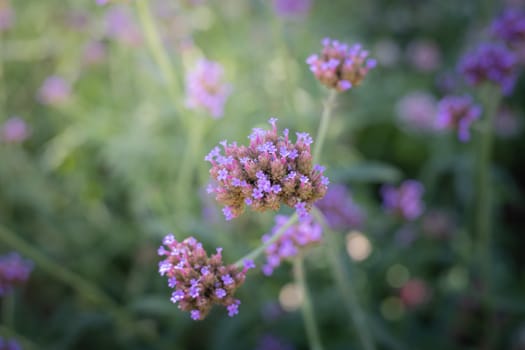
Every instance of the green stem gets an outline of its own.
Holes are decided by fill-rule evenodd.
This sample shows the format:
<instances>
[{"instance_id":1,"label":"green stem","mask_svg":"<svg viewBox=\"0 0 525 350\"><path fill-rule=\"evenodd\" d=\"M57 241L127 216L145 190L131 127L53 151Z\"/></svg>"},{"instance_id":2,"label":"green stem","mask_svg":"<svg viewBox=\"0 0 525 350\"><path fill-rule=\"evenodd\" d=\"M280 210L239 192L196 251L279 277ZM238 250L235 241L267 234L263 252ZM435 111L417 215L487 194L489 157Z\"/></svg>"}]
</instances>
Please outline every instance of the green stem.
<instances>
[{"instance_id":1,"label":"green stem","mask_svg":"<svg viewBox=\"0 0 525 350\"><path fill-rule=\"evenodd\" d=\"M278 240L286 230L292 226L293 224L297 222L298 218L297 214L295 212L284 225L280 227L278 231L269 239L262 245L261 245L255 249L238 260L234 265L239 268L243 268L245 260L254 260L266 250L266 248Z\"/></svg>"},{"instance_id":2,"label":"green stem","mask_svg":"<svg viewBox=\"0 0 525 350\"><path fill-rule=\"evenodd\" d=\"M145 36L146 41L153 57L167 83L168 91L176 107L177 107L180 94L175 72L172 66L168 55L162 42L161 37L157 28L147 0L140 0L135 1L139 19Z\"/></svg>"},{"instance_id":3,"label":"green stem","mask_svg":"<svg viewBox=\"0 0 525 350\"><path fill-rule=\"evenodd\" d=\"M486 285L485 291L485 295L488 300L492 283L490 270L492 262L490 249L492 224L491 215L491 208L492 196L490 176L491 170L491 156L493 136L493 125L494 117L497 111L501 96L493 86L485 85L482 94L482 100L484 104L484 111L485 117L480 127L479 141L477 150L478 162L478 168L476 172L478 177L477 186L477 195L476 230L478 238L478 256L480 260L481 275Z\"/></svg>"},{"instance_id":4,"label":"green stem","mask_svg":"<svg viewBox=\"0 0 525 350\"><path fill-rule=\"evenodd\" d=\"M206 129L206 123L205 116L199 115L194 122L190 126L188 141L184 155L179 167L179 175L177 180L176 187L178 198L187 198L187 191L191 188L190 183L195 164L195 161L198 155ZM188 201L177 201L186 205Z\"/></svg>"},{"instance_id":5,"label":"green stem","mask_svg":"<svg viewBox=\"0 0 525 350\"><path fill-rule=\"evenodd\" d=\"M60 281L68 285L80 295L96 304L106 308L111 315L125 327L129 327L131 321L130 317L121 310L112 300L93 284L47 257L20 238L14 233L4 227L0 226L0 240L12 247L25 256L33 260L36 265L51 276Z\"/></svg>"},{"instance_id":6,"label":"green stem","mask_svg":"<svg viewBox=\"0 0 525 350\"><path fill-rule=\"evenodd\" d=\"M299 255L294 259L293 264L294 277L296 282L302 293L303 301L301 307L307 335L311 350L322 350L323 348L320 338L314 314L313 307L306 282L303 257Z\"/></svg>"},{"instance_id":7,"label":"green stem","mask_svg":"<svg viewBox=\"0 0 525 350\"><path fill-rule=\"evenodd\" d=\"M14 324L14 316L16 300L16 296L14 291L12 291L3 296L2 307L2 322L7 326L12 327Z\"/></svg>"},{"instance_id":8,"label":"green stem","mask_svg":"<svg viewBox=\"0 0 525 350\"><path fill-rule=\"evenodd\" d=\"M334 108L337 95L337 91L332 89L329 94L329 95L324 104L323 111L318 132L315 142L313 154L313 162L314 164L318 163L328 128L332 113L333 108Z\"/></svg>"},{"instance_id":9,"label":"green stem","mask_svg":"<svg viewBox=\"0 0 525 350\"><path fill-rule=\"evenodd\" d=\"M357 334L360 340L363 349L368 350L374 350L375 346L374 341L370 333L365 316L358 302L356 294L354 289L346 277L345 268L340 258L339 246L335 239L336 232L331 231L328 225L323 214L314 205L312 212L316 220L322 225L325 232L324 238L327 243L326 247L326 251L331 268L331 271L339 289L347 312L354 325Z\"/></svg>"}]
</instances>

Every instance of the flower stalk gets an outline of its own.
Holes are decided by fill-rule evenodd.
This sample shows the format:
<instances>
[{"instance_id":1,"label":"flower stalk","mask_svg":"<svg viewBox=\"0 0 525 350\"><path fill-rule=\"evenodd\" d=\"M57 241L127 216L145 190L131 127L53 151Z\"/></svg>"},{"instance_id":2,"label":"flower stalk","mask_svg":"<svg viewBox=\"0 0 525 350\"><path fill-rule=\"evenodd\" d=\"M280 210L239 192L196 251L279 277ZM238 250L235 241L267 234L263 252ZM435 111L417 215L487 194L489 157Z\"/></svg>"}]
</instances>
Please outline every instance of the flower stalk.
<instances>
[{"instance_id":1,"label":"flower stalk","mask_svg":"<svg viewBox=\"0 0 525 350\"><path fill-rule=\"evenodd\" d=\"M314 164L318 163L326 136L326 135L334 107L335 107L336 98L338 93L337 90L330 90L328 97L325 102L321 119L317 135L313 153L313 162Z\"/></svg>"}]
</instances>

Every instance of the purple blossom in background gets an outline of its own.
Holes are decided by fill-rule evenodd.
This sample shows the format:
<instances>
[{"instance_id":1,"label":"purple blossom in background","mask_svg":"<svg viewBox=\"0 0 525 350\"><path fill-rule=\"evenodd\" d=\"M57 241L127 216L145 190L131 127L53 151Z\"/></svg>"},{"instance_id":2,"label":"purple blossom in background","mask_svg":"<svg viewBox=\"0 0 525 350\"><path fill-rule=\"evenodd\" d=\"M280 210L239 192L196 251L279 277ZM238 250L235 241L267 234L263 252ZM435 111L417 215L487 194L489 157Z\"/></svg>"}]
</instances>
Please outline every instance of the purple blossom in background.
<instances>
[{"instance_id":1,"label":"purple blossom in background","mask_svg":"<svg viewBox=\"0 0 525 350\"><path fill-rule=\"evenodd\" d=\"M278 240L267 247L265 252L267 257L266 263L262 268L263 273L268 276L272 274L274 269L278 267L283 260L289 259L297 255L299 250L311 245L319 243L322 238L322 227L310 217L306 220L303 220L287 229L279 238ZM263 243L267 242L289 220L289 216L277 215L275 218L275 225L270 234L266 234L262 238Z\"/></svg>"},{"instance_id":2,"label":"purple blossom in background","mask_svg":"<svg viewBox=\"0 0 525 350\"><path fill-rule=\"evenodd\" d=\"M519 116L512 110L507 107L501 107L498 111L495 117L494 122L494 130L497 135L502 138L511 138L515 137L521 133L523 129L523 119L521 115Z\"/></svg>"},{"instance_id":3,"label":"purple blossom in background","mask_svg":"<svg viewBox=\"0 0 525 350\"><path fill-rule=\"evenodd\" d=\"M285 17L303 16L307 15L310 9L312 4L312 0L273 0L273 7L276 14L280 16Z\"/></svg>"},{"instance_id":4,"label":"purple blossom in background","mask_svg":"<svg viewBox=\"0 0 525 350\"><path fill-rule=\"evenodd\" d=\"M334 184L329 186L326 195L315 204L321 211L324 215L329 227L334 230L339 231L348 230L352 228L358 228L362 226L365 219L365 215L361 208L353 202L351 195L347 188L343 185L339 184Z\"/></svg>"},{"instance_id":5,"label":"purple blossom in background","mask_svg":"<svg viewBox=\"0 0 525 350\"><path fill-rule=\"evenodd\" d=\"M18 117L10 117L0 128L0 141L7 143L17 143L22 142L28 138L30 132L28 127L24 120Z\"/></svg>"},{"instance_id":6,"label":"purple blossom in background","mask_svg":"<svg viewBox=\"0 0 525 350\"><path fill-rule=\"evenodd\" d=\"M411 130L419 132L435 131L435 118L437 107L437 102L433 95L423 91L415 91L406 95L400 100L398 102L396 106L396 112L399 119L404 126Z\"/></svg>"},{"instance_id":7,"label":"purple blossom in background","mask_svg":"<svg viewBox=\"0 0 525 350\"><path fill-rule=\"evenodd\" d=\"M141 45L143 40L141 32L129 8L122 6L114 6L107 11L105 21L106 19L106 30L107 36L130 47L137 47Z\"/></svg>"},{"instance_id":8,"label":"purple blossom in background","mask_svg":"<svg viewBox=\"0 0 525 350\"><path fill-rule=\"evenodd\" d=\"M13 252L0 257L0 297L10 292L15 287L26 283L33 268L33 264L31 261L22 259L18 253Z\"/></svg>"},{"instance_id":9,"label":"purple blossom in background","mask_svg":"<svg viewBox=\"0 0 525 350\"><path fill-rule=\"evenodd\" d=\"M267 334L260 338L260 339L258 344L256 348L256 350L293 350L294 348L293 346L286 341L273 335Z\"/></svg>"},{"instance_id":10,"label":"purple blossom in background","mask_svg":"<svg viewBox=\"0 0 525 350\"><path fill-rule=\"evenodd\" d=\"M0 33L12 27L14 23L15 14L14 11L10 5L8 1L2 0L0 0Z\"/></svg>"},{"instance_id":11,"label":"purple blossom in background","mask_svg":"<svg viewBox=\"0 0 525 350\"><path fill-rule=\"evenodd\" d=\"M14 339L6 339L1 336L0 337L0 350L22 350L22 348L20 344Z\"/></svg>"},{"instance_id":12,"label":"purple blossom in background","mask_svg":"<svg viewBox=\"0 0 525 350\"><path fill-rule=\"evenodd\" d=\"M240 270L234 265L224 265L222 258L222 249L218 248L216 253L209 258L202 244L192 237L186 238L182 242L178 242L173 235L169 234L163 240L163 244L158 250L158 254L166 258L159 263L159 274L168 278L169 286L174 289L170 300L174 303L178 303L179 309L190 312L192 320L201 320L205 318L214 304L222 305L226 307L230 316L237 314L240 302L233 297L234 293L244 282L248 269L253 268L253 262L247 262L244 268Z\"/></svg>"},{"instance_id":13,"label":"purple blossom in background","mask_svg":"<svg viewBox=\"0 0 525 350\"><path fill-rule=\"evenodd\" d=\"M231 86L223 82L224 74L223 68L219 63L203 59L197 62L196 67L186 75L186 90L187 96L186 103L189 108L194 109L203 108L214 118L219 118L223 116L225 103L231 93Z\"/></svg>"},{"instance_id":14,"label":"purple blossom in background","mask_svg":"<svg viewBox=\"0 0 525 350\"><path fill-rule=\"evenodd\" d=\"M459 69L465 79L470 85L477 86L485 82L490 82L500 86L503 94L507 95L511 93L514 87L517 77L516 65L517 61L516 55L508 49L502 45L487 43L483 43L474 50L466 54L460 62Z\"/></svg>"},{"instance_id":15,"label":"purple blossom in background","mask_svg":"<svg viewBox=\"0 0 525 350\"><path fill-rule=\"evenodd\" d=\"M385 185L381 188L381 192L383 199L383 208L389 213L397 215L406 220L415 220L422 214L425 206L421 198L424 192L423 184L415 180L405 180L398 189L390 185Z\"/></svg>"},{"instance_id":16,"label":"purple blossom in background","mask_svg":"<svg viewBox=\"0 0 525 350\"><path fill-rule=\"evenodd\" d=\"M320 54L311 55L306 61L315 77L325 86L335 89L340 92L345 91L360 84L367 74L369 70L376 66L376 60L368 58L368 51L363 50L360 44L356 44L351 46L329 38L322 39L323 48Z\"/></svg>"},{"instance_id":17,"label":"purple blossom in background","mask_svg":"<svg viewBox=\"0 0 525 350\"><path fill-rule=\"evenodd\" d=\"M105 5L109 3L109 0L96 0L96 4L99 5Z\"/></svg>"},{"instance_id":18,"label":"purple blossom in background","mask_svg":"<svg viewBox=\"0 0 525 350\"><path fill-rule=\"evenodd\" d=\"M96 65L102 63L106 58L107 54L106 50L106 46L100 41L94 40L87 43L84 47L82 58L84 64L89 65Z\"/></svg>"},{"instance_id":19,"label":"purple blossom in background","mask_svg":"<svg viewBox=\"0 0 525 350\"><path fill-rule=\"evenodd\" d=\"M296 209L300 217L304 218L314 202L324 196L327 190L328 180L323 174L324 168L317 166L313 166L310 146L313 141L307 133L297 133L297 140L294 144L289 138L289 130L284 130L281 137L277 131L276 119L272 118L269 123L273 126L270 130L255 128L249 137L250 141L249 147L235 143L229 144L225 141L221 142L223 150L216 146L204 159L212 164L210 174L216 184L209 187L208 192L215 193L217 202L225 205L223 210L226 220L231 220L244 212L246 206L250 206L254 211L279 210L281 203Z\"/></svg>"},{"instance_id":20,"label":"purple blossom in background","mask_svg":"<svg viewBox=\"0 0 525 350\"><path fill-rule=\"evenodd\" d=\"M508 9L492 23L491 30L492 35L502 40L510 47L524 51L525 41L525 11L516 9Z\"/></svg>"},{"instance_id":21,"label":"purple blossom in background","mask_svg":"<svg viewBox=\"0 0 525 350\"><path fill-rule=\"evenodd\" d=\"M470 138L470 125L481 116L481 107L474 104L472 98L467 95L465 96L446 96L439 102L436 117L436 127L440 130L457 130L459 140L466 143Z\"/></svg>"},{"instance_id":22,"label":"purple blossom in background","mask_svg":"<svg viewBox=\"0 0 525 350\"><path fill-rule=\"evenodd\" d=\"M441 53L436 43L432 41L426 40L418 40L409 44L407 51L407 57L409 62L419 71L428 72L436 70L441 64Z\"/></svg>"},{"instance_id":23,"label":"purple blossom in background","mask_svg":"<svg viewBox=\"0 0 525 350\"><path fill-rule=\"evenodd\" d=\"M71 95L71 88L70 84L66 80L59 76L49 76L43 83L38 93L38 98L41 103L54 106L64 104L70 99Z\"/></svg>"}]
</instances>

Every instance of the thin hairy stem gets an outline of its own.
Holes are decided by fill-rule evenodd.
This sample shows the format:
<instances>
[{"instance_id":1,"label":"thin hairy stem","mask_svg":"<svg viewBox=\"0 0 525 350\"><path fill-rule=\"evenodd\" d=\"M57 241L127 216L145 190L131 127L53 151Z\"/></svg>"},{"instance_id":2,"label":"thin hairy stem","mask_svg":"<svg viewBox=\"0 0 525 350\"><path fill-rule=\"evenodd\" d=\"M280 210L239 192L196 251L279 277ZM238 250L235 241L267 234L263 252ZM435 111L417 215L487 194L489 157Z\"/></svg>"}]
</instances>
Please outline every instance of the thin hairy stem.
<instances>
[{"instance_id":1,"label":"thin hairy stem","mask_svg":"<svg viewBox=\"0 0 525 350\"><path fill-rule=\"evenodd\" d=\"M324 104L323 111L315 143L313 154L313 162L314 164L318 163L321 155L321 153L332 114L332 111L335 106L336 99L337 95L337 91L332 89L329 94Z\"/></svg>"}]
</instances>

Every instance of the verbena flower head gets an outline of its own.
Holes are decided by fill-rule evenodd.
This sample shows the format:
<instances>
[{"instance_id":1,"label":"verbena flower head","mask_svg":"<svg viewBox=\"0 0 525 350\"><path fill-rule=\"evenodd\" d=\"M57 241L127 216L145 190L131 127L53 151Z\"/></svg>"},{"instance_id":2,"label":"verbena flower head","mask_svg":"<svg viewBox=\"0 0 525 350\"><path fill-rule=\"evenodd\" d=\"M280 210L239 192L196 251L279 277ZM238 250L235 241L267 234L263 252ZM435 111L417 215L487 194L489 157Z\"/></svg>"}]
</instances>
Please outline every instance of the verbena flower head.
<instances>
[{"instance_id":1,"label":"verbena flower head","mask_svg":"<svg viewBox=\"0 0 525 350\"><path fill-rule=\"evenodd\" d=\"M365 218L365 214L359 206L353 202L350 193L344 185L338 184L330 185L330 186L325 196L315 204L321 211L325 217L328 225L331 229L339 231L361 227Z\"/></svg>"},{"instance_id":2,"label":"verbena flower head","mask_svg":"<svg viewBox=\"0 0 525 350\"><path fill-rule=\"evenodd\" d=\"M369 70L376 66L376 60L368 57L368 52L362 49L361 44L356 44L351 46L329 38L322 39L323 48L320 54L311 55L306 61L309 65L312 72L321 83L329 88L333 88L340 92L345 91L360 84L367 74Z\"/></svg>"},{"instance_id":3,"label":"verbena flower head","mask_svg":"<svg viewBox=\"0 0 525 350\"><path fill-rule=\"evenodd\" d=\"M525 43L525 11L516 9L508 9L492 23L491 32L494 36L502 40L511 47L516 48L522 48Z\"/></svg>"},{"instance_id":4,"label":"verbena flower head","mask_svg":"<svg viewBox=\"0 0 525 350\"><path fill-rule=\"evenodd\" d=\"M235 143L229 144L225 141L221 142L223 149L216 147L204 158L212 164L210 172L215 184L209 186L208 192L215 193L218 202L225 205L223 212L227 220L237 217L244 212L246 206L250 206L254 211L279 210L281 203L295 208L300 218L308 217L308 211L313 203L324 196L327 190L328 180L323 174L324 168L318 165L313 166L310 146L313 142L312 138L306 133L297 133L296 143L292 142L289 137L289 132L286 128L280 136L277 131L276 119L272 118L269 122L273 127L269 130L255 128L249 137L250 141L249 147Z\"/></svg>"},{"instance_id":5,"label":"verbena flower head","mask_svg":"<svg viewBox=\"0 0 525 350\"><path fill-rule=\"evenodd\" d=\"M420 182L413 180L405 180L398 189L390 185L386 185L382 187L381 192L383 199L383 206L387 212L397 215L406 220L414 220L422 214L425 206L421 198L424 192L423 186Z\"/></svg>"},{"instance_id":6,"label":"verbena flower head","mask_svg":"<svg viewBox=\"0 0 525 350\"><path fill-rule=\"evenodd\" d=\"M32 262L21 258L19 254L13 252L0 257L0 297L10 292L16 286L22 285L26 283L33 268Z\"/></svg>"},{"instance_id":7,"label":"verbena flower head","mask_svg":"<svg viewBox=\"0 0 525 350\"><path fill-rule=\"evenodd\" d=\"M18 117L10 117L0 128L0 141L7 143L18 143L22 142L28 138L29 134L29 129L27 125L24 120Z\"/></svg>"},{"instance_id":8,"label":"verbena flower head","mask_svg":"<svg viewBox=\"0 0 525 350\"><path fill-rule=\"evenodd\" d=\"M263 273L268 276L272 274L275 268L279 266L282 261L292 258L298 254L300 250L308 246L319 243L322 238L322 227L310 217L291 226L280 236L278 240L267 247L266 252L267 262L262 268ZM262 237L262 242L266 243L289 220L289 216L277 215L275 218L275 225L270 234L267 234Z\"/></svg>"},{"instance_id":9,"label":"verbena flower head","mask_svg":"<svg viewBox=\"0 0 525 350\"><path fill-rule=\"evenodd\" d=\"M14 339L7 339L0 336L0 350L22 350L22 348L18 342Z\"/></svg>"},{"instance_id":10,"label":"verbena flower head","mask_svg":"<svg viewBox=\"0 0 525 350\"><path fill-rule=\"evenodd\" d=\"M510 94L514 87L517 76L516 68L517 58L513 52L501 45L488 43L483 43L474 50L466 54L461 60L459 68L465 79L470 85L477 86L487 81L500 86L503 94Z\"/></svg>"},{"instance_id":11,"label":"verbena flower head","mask_svg":"<svg viewBox=\"0 0 525 350\"><path fill-rule=\"evenodd\" d=\"M283 17L287 17L302 16L307 15L311 7L312 1L310 0L273 0L273 7L276 14Z\"/></svg>"},{"instance_id":12,"label":"verbena flower head","mask_svg":"<svg viewBox=\"0 0 525 350\"><path fill-rule=\"evenodd\" d=\"M106 32L109 37L130 47L137 47L141 45L143 40L141 32L132 14L128 8L121 5L117 5L109 9L106 14Z\"/></svg>"},{"instance_id":13,"label":"verbena flower head","mask_svg":"<svg viewBox=\"0 0 525 350\"><path fill-rule=\"evenodd\" d=\"M439 102L436 117L436 127L441 130L448 129L457 130L459 140L466 143L470 138L470 125L481 116L481 107L475 104L470 96L466 95L467 96L447 96Z\"/></svg>"},{"instance_id":14,"label":"verbena flower head","mask_svg":"<svg viewBox=\"0 0 525 350\"><path fill-rule=\"evenodd\" d=\"M14 12L11 6L10 5L8 0L0 0L0 33L5 30L11 28L14 22Z\"/></svg>"},{"instance_id":15,"label":"verbena flower head","mask_svg":"<svg viewBox=\"0 0 525 350\"><path fill-rule=\"evenodd\" d=\"M55 106L64 104L70 99L71 95L71 88L70 83L63 78L59 76L54 75L49 77L45 80L40 88L38 95L38 98L40 102L47 105L51 105Z\"/></svg>"},{"instance_id":16,"label":"verbena flower head","mask_svg":"<svg viewBox=\"0 0 525 350\"><path fill-rule=\"evenodd\" d=\"M188 108L195 109L203 108L214 118L219 118L223 116L224 110L224 106L231 92L231 86L223 82L224 76L224 72L223 68L219 63L203 59L197 62L196 67L187 75L186 80L187 99L186 102Z\"/></svg>"},{"instance_id":17,"label":"verbena flower head","mask_svg":"<svg viewBox=\"0 0 525 350\"><path fill-rule=\"evenodd\" d=\"M429 93L422 91L415 91L406 95L399 100L396 106L396 111L401 124L409 130L417 132L430 132L435 130L435 119L437 104L436 99Z\"/></svg>"},{"instance_id":18,"label":"verbena flower head","mask_svg":"<svg viewBox=\"0 0 525 350\"><path fill-rule=\"evenodd\" d=\"M238 313L238 308L240 301L234 298L235 291L244 283L247 270L254 267L253 261L246 261L245 266L241 271L235 265L224 265L222 258L222 248L218 248L215 255L208 256L201 243L191 236L179 242L170 234L163 239L163 244L158 250L158 255L166 258L159 263L159 274L167 277L169 287L174 290L170 300L174 303L178 303L179 309L190 312L191 318L195 320L201 320L205 318L214 304L225 305L230 317Z\"/></svg>"}]
</instances>

